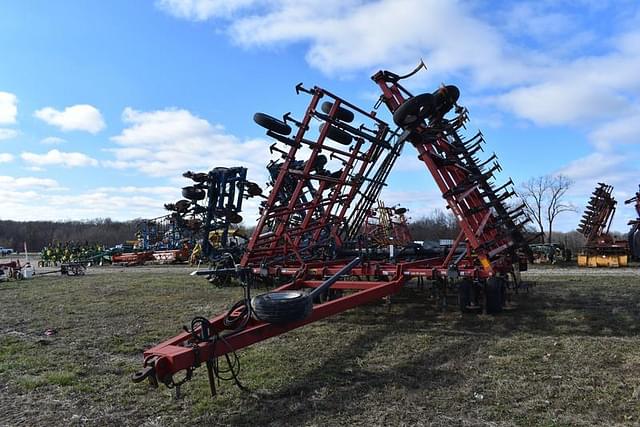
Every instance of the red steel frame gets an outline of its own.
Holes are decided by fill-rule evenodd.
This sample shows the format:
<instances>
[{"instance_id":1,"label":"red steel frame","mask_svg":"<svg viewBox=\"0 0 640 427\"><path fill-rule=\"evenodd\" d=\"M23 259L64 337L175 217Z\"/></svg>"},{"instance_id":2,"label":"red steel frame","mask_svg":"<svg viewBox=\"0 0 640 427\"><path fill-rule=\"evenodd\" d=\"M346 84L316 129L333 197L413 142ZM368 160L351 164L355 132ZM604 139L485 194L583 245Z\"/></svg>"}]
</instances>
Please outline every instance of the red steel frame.
<instances>
[{"instance_id":1,"label":"red steel frame","mask_svg":"<svg viewBox=\"0 0 640 427\"><path fill-rule=\"evenodd\" d=\"M339 246L343 242L345 218L351 206L356 206L361 195L359 191L366 177L375 169L376 163L392 147L388 141L392 136L386 123L321 88L315 87L309 91L312 98L303 120L298 124L298 130L294 138L289 140L270 131L266 133L290 147L267 199L263 206L260 218L241 261L242 266L260 263L274 259L285 265L289 263L302 264L311 256L311 252L329 238ZM340 176L312 174L315 162L322 153L330 153L330 158L339 160L342 165ZM344 146L340 147L327 136L330 126L349 132L355 139L348 152ZM359 117L368 121L357 129L335 117L339 108L346 107ZM303 144L310 148L310 154L302 153L306 159L302 171L291 168ZM295 182L295 189L286 202L279 198L287 180ZM319 130L317 137L312 137L311 123L314 118L323 120L325 126ZM319 111L319 103L323 98L333 104L327 115ZM303 192L316 180L315 193L307 193L307 201L302 199ZM294 213L304 218L298 223L291 220Z\"/></svg>"},{"instance_id":2,"label":"red steel frame","mask_svg":"<svg viewBox=\"0 0 640 427\"><path fill-rule=\"evenodd\" d=\"M502 203L488 205L481 191L483 182L474 183L474 171L469 166L468 159L464 164L460 158L460 148L465 145L457 132L467 120L467 112L463 108L453 120L425 123L412 130L407 139L418 151L418 158L423 161L443 195L448 207L455 215L462 230L451 251L455 251L457 244L464 238L487 273L496 274L511 262L500 255L508 249L519 243L503 231L503 227L499 227L495 212L508 220L509 214ZM389 78L389 73L381 71L371 77L382 90L382 101L393 113L412 95L398 84L396 79ZM514 232L519 233L519 226L512 224ZM467 187L461 194L456 190ZM525 240L520 236L521 243ZM457 148L452 141L458 144Z\"/></svg>"},{"instance_id":3,"label":"red steel frame","mask_svg":"<svg viewBox=\"0 0 640 427\"><path fill-rule=\"evenodd\" d=\"M346 213L358 195L359 185L355 181L347 193L339 193L346 185L349 172L357 169L362 174L376 160L369 158L376 150L379 154L389 128L382 121L320 88L311 90L312 100L269 196L241 264L257 274L292 276L293 280L275 291L318 287L327 276L333 276L348 263L344 260L324 261L307 258L300 244L302 235L311 231L312 243L317 243L321 229L330 227L330 234L337 242L341 242L341 225ZM447 279L454 256L457 275L478 280L513 271L513 257L503 255L506 249L514 249L517 243L500 233L497 219L485 203L478 184L461 194L444 197L456 216L462 229L447 257L398 262L366 260L348 274L362 280L340 280L331 287L351 291L333 300L314 305L311 315L302 321L281 325L266 323L252 318L241 331L225 331L224 314L210 320L212 327L226 338L224 343L194 342L190 333L183 333L144 352L145 376L172 386L174 374L190 370L204 362L307 324L398 292L409 279L417 277L443 281ZM335 182L335 191L323 196L325 180L321 178L317 193L310 203L302 204L298 198L310 176L312 164L321 149L327 150L325 126L317 140L307 144L313 149L287 206L278 205L277 194L287 176L291 176L290 166L310 124L311 117L322 117L316 110L322 96L328 96L335 104L324 120L344 128L335 118L338 105L346 106L380 125L375 137L381 144L373 144L367 149L363 149L364 140L357 140L341 176ZM459 114L449 125L434 132L425 124L413 132L406 132L402 135L414 146L444 195L469 180L470 172L459 162L452 164L440 161L457 156L447 138L459 138L455 130L464 124L465 117ZM384 102L392 112L405 100L398 85L388 83L381 72L373 77L382 90ZM289 224L290 216L296 211L306 212L302 224ZM455 256L455 249L464 239L468 244L463 256ZM358 166L353 160L360 157Z\"/></svg>"}]
</instances>

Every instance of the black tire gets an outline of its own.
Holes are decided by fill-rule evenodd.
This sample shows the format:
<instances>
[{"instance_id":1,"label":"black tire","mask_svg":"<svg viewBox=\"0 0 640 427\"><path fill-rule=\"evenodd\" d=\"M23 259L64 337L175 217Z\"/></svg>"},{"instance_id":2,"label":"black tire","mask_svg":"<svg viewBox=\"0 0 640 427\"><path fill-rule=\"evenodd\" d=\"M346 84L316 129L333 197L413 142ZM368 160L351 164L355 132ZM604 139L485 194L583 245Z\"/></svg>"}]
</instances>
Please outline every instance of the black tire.
<instances>
[{"instance_id":1,"label":"black tire","mask_svg":"<svg viewBox=\"0 0 640 427\"><path fill-rule=\"evenodd\" d=\"M237 213L233 212L231 212L227 214L227 217L228 221L232 224L238 224L242 222L243 221L243 217Z\"/></svg>"},{"instance_id":2,"label":"black tire","mask_svg":"<svg viewBox=\"0 0 640 427\"><path fill-rule=\"evenodd\" d=\"M493 277L488 279L486 285L485 289L486 303L486 312L489 314L496 314L501 312L503 307L503 302L504 284L502 279Z\"/></svg>"},{"instance_id":3,"label":"black tire","mask_svg":"<svg viewBox=\"0 0 640 427\"><path fill-rule=\"evenodd\" d=\"M629 247L631 255L636 258L640 258L640 226L634 225L630 231L629 230L628 239Z\"/></svg>"},{"instance_id":4,"label":"black tire","mask_svg":"<svg viewBox=\"0 0 640 427\"><path fill-rule=\"evenodd\" d=\"M254 122L263 127L278 134L285 135L285 136L289 135L292 131L291 127L283 121L271 116L264 113L259 112L254 114Z\"/></svg>"},{"instance_id":5,"label":"black tire","mask_svg":"<svg viewBox=\"0 0 640 427\"><path fill-rule=\"evenodd\" d=\"M204 199L206 194L204 190L203 189L192 186L182 187L182 196L186 198L184 199L195 200L202 200Z\"/></svg>"},{"instance_id":6,"label":"black tire","mask_svg":"<svg viewBox=\"0 0 640 427\"><path fill-rule=\"evenodd\" d=\"M329 126L327 130L326 136L331 139L341 144L346 145L350 145L353 139L351 135L344 131L326 123L323 123L320 127L320 131L321 133L327 124Z\"/></svg>"},{"instance_id":7,"label":"black tire","mask_svg":"<svg viewBox=\"0 0 640 427\"><path fill-rule=\"evenodd\" d=\"M191 178L192 180L197 183L203 183L207 181L208 179L208 174L204 173L196 173L191 176Z\"/></svg>"},{"instance_id":8,"label":"black tire","mask_svg":"<svg viewBox=\"0 0 640 427\"><path fill-rule=\"evenodd\" d=\"M439 89L433 94L434 96L435 108L437 112L437 115L443 116L452 109L455 104L460 96L460 92L458 88L453 85L448 85Z\"/></svg>"},{"instance_id":9,"label":"black tire","mask_svg":"<svg viewBox=\"0 0 640 427\"><path fill-rule=\"evenodd\" d=\"M255 315L259 320L270 323L279 324L289 323L303 320L309 316L313 309L313 304L312 299L306 292L294 290L296 291L288 291L270 292L253 297L251 301L251 305Z\"/></svg>"},{"instance_id":10,"label":"black tire","mask_svg":"<svg viewBox=\"0 0 640 427\"><path fill-rule=\"evenodd\" d=\"M348 123L352 122L354 119L354 113L351 111L339 106L336 112L335 117L339 120ZM321 109L325 114L329 114L334 104L330 102L325 102L321 105Z\"/></svg>"},{"instance_id":11,"label":"black tire","mask_svg":"<svg viewBox=\"0 0 640 427\"><path fill-rule=\"evenodd\" d=\"M425 93L408 99L394 112L393 117L394 122L399 126L403 128L408 128L416 126L423 120L433 114L435 110L435 100L433 95L429 93Z\"/></svg>"},{"instance_id":12,"label":"black tire","mask_svg":"<svg viewBox=\"0 0 640 427\"><path fill-rule=\"evenodd\" d=\"M460 311L464 313L469 311L468 307L469 307L472 301L471 299L473 282L469 279L462 279L458 284L458 299Z\"/></svg>"},{"instance_id":13,"label":"black tire","mask_svg":"<svg viewBox=\"0 0 640 427\"><path fill-rule=\"evenodd\" d=\"M187 212L191 204L192 203L188 200L182 199L175 203L176 212L180 213L184 213Z\"/></svg>"}]
</instances>

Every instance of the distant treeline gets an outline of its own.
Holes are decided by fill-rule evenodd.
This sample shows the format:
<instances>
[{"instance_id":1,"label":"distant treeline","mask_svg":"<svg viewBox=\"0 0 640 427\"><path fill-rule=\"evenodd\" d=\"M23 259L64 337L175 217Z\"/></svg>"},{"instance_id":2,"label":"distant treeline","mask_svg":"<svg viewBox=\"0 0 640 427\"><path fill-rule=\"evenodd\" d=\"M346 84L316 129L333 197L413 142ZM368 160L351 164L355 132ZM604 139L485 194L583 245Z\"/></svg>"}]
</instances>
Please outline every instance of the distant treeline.
<instances>
[{"instance_id":1,"label":"distant treeline","mask_svg":"<svg viewBox=\"0 0 640 427\"><path fill-rule=\"evenodd\" d=\"M123 222L117 222L107 218L82 221L68 221L64 222L42 221L30 221L24 222L5 220L0 220L0 245L22 252L26 241L29 251L40 251L44 246L54 242L80 242L99 243L109 247L135 239L136 225L140 219ZM413 239L419 241L447 239L456 239L460 229L455 218L451 213L435 210L431 215L425 216L410 222L409 227ZM584 244L584 237L575 231L564 233L554 232L552 242L563 244L574 252ZM625 235L618 233L612 233L616 239L624 239ZM254 230L247 229L248 236Z\"/></svg>"},{"instance_id":2,"label":"distant treeline","mask_svg":"<svg viewBox=\"0 0 640 427\"><path fill-rule=\"evenodd\" d=\"M100 243L108 247L134 239L137 220L117 222L108 218L83 221L55 221L20 221L0 220L0 246L7 247L22 252L24 248L25 241L29 251L40 251L44 246L54 242L79 242Z\"/></svg>"},{"instance_id":3,"label":"distant treeline","mask_svg":"<svg viewBox=\"0 0 640 427\"><path fill-rule=\"evenodd\" d=\"M457 221L454 215L450 213L446 213L440 210L434 210L432 214L427 216L422 217L409 223L409 228L413 239L419 241L426 241L430 240L435 241L442 239L456 239L460 229Z\"/></svg>"}]
</instances>

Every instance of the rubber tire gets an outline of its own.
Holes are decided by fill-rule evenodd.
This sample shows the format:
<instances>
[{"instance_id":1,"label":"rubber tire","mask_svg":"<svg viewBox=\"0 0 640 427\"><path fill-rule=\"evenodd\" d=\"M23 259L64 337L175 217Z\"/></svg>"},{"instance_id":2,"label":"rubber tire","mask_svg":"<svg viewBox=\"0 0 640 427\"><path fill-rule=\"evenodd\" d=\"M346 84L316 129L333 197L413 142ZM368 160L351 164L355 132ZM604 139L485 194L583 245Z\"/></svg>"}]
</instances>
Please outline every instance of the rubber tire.
<instances>
[{"instance_id":1,"label":"rubber tire","mask_svg":"<svg viewBox=\"0 0 640 427\"><path fill-rule=\"evenodd\" d=\"M287 124L283 121L271 116L264 113L257 112L259 113L255 113L253 118L255 123L269 130L279 134L287 136L292 132L292 128Z\"/></svg>"},{"instance_id":2,"label":"rubber tire","mask_svg":"<svg viewBox=\"0 0 640 427\"><path fill-rule=\"evenodd\" d=\"M464 279L459 282L458 287L458 299L460 310L463 314L464 313L469 311L467 307L471 304L471 294L473 284L471 280L467 279Z\"/></svg>"},{"instance_id":3,"label":"rubber tire","mask_svg":"<svg viewBox=\"0 0 640 427\"><path fill-rule=\"evenodd\" d=\"M434 94L434 98L436 110L438 115L443 116L452 109L454 105L460 97L460 90L456 86L452 85L448 85L443 88L438 89Z\"/></svg>"},{"instance_id":4,"label":"rubber tire","mask_svg":"<svg viewBox=\"0 0 640 427\"><path fill-rule=\"evenodd\" d=\"M310 315L313 309L313 304L312 299L306 292L294 290L295 291L288 291L270 292L253 297L251 301L251 305L256 318L262 321L275 324L284 324L304 320Z\"/></svg>"},{"instance_id":5,"label":"rubber tire","mask_svg":"<svg viewBox=\"0 0 640 427\"><path fill-rule=\"evenodd\" d=\"M502 312L503 302L503 288L504 284L502 279L493 277L488 279L486 285L485 289L486 303L486 312L489 314L496 314Z\"/></svg>"},{"instance_id":6,"label":"rubber tire","mask_svg":"<svg viewBox=\"0 0 640 427\"><path fill-rule=\"evenodd\" d=\"M418 124L423 120L433 114L435 110L435 99L432 93L425 93L408 99L402 104L398 108L393 115L393 119L395 124L403 128L408 128L416 126Z\"/></svg>"},{"instance_id":7,"label":"rubber tire","mask_svg":"<svg viewBox=\"0 0 640 427\"><path fill-rule=\"evenodd\" d=\"M346 132L331 125L327 125L329 126L327 130L326 136L331 139L341 144L345 145L349 145L352 143L353 137ZM320 127L320 132L322 132L324 128L327 123L323 123Z\"/></svg>"},{"instance_id":8,"label":"rubber tire","mask_svg":"<svg viewBox=\"0 0 640 427\"><path fill-rule=\"evenodd\" d=\"M339 120L344 122L349 123L353 121L355 116L353 112L344 108L339 106L335 114L335 118ZM329 114L334 104L330 102L325 102L321 105L321 109L325 114Z\"/></svg>"},{"instance_id":9,"label":"rubber tire","mask_svg":"<svg viewBox=\"0 0 640 427\"><path fill-rule=\"evenodd\" d=\"M629 232L628 237L629 249L632 256L636 258L640 258L640 226L634 225Z\"/></svg>"},{"instance_id":10,"label":"rubber tire","mask_svg":"<svg viewBox=\"0 0 640 427\"><path fill-rule=\"evenodd\" d=\"M208 179L208 174L206 173L194 173L191 177L192 180L197 183L203 183L207 181Z\"/></svg>"},{"instance_id":11,"label":"rubber tire","mask_svg":"<svg viewBox=\"0 0 640 427\"><path fill-rule=\"evenodd\" d=\"M205 190L191 186L187 186L189 187L183 187L182 190L182 196L186 198L184 199L197 200L202 200L206 197L206 193Z\"/></svg>"},{"instance_id":12,"label":"rubber tire","mask_svg":"<svg viewBox=\"0 0 640 427\"><path fill-rule=\"evenodd\" d=\"M229 212L226 216L228 221L232 224L238 224L242 222L243 221L243 217L237 213L233 212Z\"/></svg>"}]
</instances>

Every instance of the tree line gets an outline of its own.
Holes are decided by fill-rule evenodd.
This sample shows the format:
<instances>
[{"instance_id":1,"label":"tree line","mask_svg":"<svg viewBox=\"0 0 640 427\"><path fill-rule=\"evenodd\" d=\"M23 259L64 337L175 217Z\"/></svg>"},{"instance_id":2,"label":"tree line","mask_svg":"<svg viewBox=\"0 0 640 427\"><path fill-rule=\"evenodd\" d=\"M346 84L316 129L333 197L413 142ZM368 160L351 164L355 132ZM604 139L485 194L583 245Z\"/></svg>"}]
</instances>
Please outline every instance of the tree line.
<instances>
[{"instance_id":1,"label":"tree line","mask_svg":"<svg viewBox=\"0 0 640 427\"><path fill-rule=\"evenodd\" d=\"M43 247L52 243L79 242L99 243L108 247L134 239L138 220L134 220L122 222L114 221L108 218L83 221L22 221L0 220L0 246L7 247L22 252L26 241L28 251L40 251Z\"/></svg>"}]
</instances>

